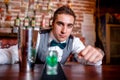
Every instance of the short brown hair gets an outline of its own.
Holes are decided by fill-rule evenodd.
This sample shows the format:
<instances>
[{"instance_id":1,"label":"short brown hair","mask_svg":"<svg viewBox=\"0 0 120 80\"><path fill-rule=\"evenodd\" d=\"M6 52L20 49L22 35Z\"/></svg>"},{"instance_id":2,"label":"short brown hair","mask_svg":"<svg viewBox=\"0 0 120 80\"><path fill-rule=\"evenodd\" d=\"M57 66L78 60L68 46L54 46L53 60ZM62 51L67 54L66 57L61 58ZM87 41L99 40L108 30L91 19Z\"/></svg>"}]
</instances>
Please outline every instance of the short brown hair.
<instances>
[{"instance_id":1,"label":"short brown hair","mask_svg":"<svg viewBox=\"0 0 120 80\"><path fill-rule=\"evenodd\" d=\"M54 12L53 19L53 24L58 14L66 14L70 15L74 17L75 20L76 18L75 13L73 11L70 7L66 6L63 6L59 8Z\"/></svg>"}]
</instances>

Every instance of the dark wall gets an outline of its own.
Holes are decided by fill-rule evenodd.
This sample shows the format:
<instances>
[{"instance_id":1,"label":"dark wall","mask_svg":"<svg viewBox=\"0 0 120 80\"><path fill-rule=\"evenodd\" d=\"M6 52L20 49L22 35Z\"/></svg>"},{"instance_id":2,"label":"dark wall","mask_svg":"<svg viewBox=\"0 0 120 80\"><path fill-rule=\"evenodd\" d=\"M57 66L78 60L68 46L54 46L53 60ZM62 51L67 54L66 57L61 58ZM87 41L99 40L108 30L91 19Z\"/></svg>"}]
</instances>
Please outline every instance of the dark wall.
<instances>
[{"instance_id":1,"label":"dark wall","mask_svg":"<svg viewBox=\"0 0 120 80\"><path fill-rule=\"evenodd\" d=\"M120 8L120 0L96 0L100 2L100 7L115 8Z\"/></svg>"},{"instance_id":2,"label":"dark wall","mask_svg":"<svg viewBox=\"0 0 120 80\"><path fill-rule=\"evenodd\" d=\"M100 11L101 14L109 12L110 13L120 13L120 0L97 0L96 3L96 7L97 9L99 5Z\"/></svg>"}]
</instances>

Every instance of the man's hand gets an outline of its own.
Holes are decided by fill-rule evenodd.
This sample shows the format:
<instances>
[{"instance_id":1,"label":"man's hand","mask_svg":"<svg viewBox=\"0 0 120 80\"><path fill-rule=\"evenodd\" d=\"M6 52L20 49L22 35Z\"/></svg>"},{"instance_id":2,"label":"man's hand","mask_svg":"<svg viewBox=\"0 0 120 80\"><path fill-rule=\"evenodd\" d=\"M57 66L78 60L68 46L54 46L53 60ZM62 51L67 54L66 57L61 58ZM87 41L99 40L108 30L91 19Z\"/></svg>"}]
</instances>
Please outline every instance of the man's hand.
<instances>
[{"instance_id":1,"label":"man's hand","mask_svg":"<svg viewBox=\"0 0 120 80\"><path fill-rule=\"evenodd\" d=\"M88 46L83 50L80 52L78 57L79 59L83 58L87 61L95 63L103 59L104 54L98 49L93 47L89 45L90 46Z\"/></svg>"}]
</instances>

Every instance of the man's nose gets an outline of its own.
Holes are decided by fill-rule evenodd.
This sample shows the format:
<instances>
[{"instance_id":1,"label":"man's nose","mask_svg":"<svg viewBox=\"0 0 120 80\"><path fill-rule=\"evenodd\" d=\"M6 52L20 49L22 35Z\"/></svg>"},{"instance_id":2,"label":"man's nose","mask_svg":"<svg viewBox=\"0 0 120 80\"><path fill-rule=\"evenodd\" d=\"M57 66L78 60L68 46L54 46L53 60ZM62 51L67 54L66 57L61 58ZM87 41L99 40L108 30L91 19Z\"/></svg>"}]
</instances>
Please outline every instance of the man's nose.
<instances>
[{"instance_id":1,"label":"man's nose","mask_svg":"<svg viewBox=\"0 0 120 80\"><path fill-rule=\"evenodd\" d=\"M60 32L65 33L67 32L67 28L68 27L64 26L62 27L62 31Z\"/></svg>"}]
</instances>

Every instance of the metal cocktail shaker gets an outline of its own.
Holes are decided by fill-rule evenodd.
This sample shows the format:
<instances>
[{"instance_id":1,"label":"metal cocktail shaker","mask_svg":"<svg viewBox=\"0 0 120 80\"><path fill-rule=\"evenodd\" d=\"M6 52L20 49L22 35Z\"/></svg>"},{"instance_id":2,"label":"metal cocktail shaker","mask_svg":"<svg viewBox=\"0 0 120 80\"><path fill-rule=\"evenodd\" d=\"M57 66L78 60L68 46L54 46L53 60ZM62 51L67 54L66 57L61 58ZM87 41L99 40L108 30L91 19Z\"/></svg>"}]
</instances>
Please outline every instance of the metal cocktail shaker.
<instances>
[{"instance_id":1,"label":"metal cocktail shaker","mask_svg":"<svg viewBox=\"0 0 120 80\"><path fill-rule=\"evenodd\" d=\"M19 53L19 57L20 63L19 62L20 71L23 72L28 72L33 71L34 67L34 65L36 57L36 52L34 47L33 49L32 42L33 42L32 39L33 35L32 37L33 33L33 28L31 27L26 27L28 28L21 29L20 33L22 33L18 36L20 36L19 39L21 40L17 40L22 42L18 42L19 44L18 49Z\"/></svg>"}]
</instances>

